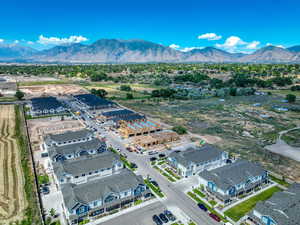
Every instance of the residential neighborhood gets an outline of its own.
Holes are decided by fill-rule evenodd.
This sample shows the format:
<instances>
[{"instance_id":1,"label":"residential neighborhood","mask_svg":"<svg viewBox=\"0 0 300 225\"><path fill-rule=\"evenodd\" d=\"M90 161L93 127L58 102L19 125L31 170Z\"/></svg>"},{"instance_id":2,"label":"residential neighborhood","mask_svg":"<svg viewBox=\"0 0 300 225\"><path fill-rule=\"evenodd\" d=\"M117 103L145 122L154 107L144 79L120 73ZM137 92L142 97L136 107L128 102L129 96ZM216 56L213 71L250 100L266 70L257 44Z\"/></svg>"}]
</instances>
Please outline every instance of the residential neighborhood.
<instances>
[{"instance_id":1,"label":"residential neighborhood","mask_svg":"<svg viewBox=\"0 0 300 225\"><path fill-rule=\"evenodd\" d=\"M175 222L182 224L256 224L276 224L276 217L265 217L264 211L268 202L259 201L253 210L245 211L240 217L231 216L231 210L268 192L272 192L273 197L269 201L279 195L288 195L283 193L290 193L287 188L275 179L269 177L269 173L262 165L234 156L212 144L193 141L189 134L180 135L173 131L169 127L133 110L91 94L61 96L57 98L48 97L43 99L54 99L59 103L53 104L39 104L38 108L43 114L37 113L36 99L32 99L28 106L27 114L32 115L31 122L38 124L44 121L61 124L77 120L83 126L79 129L69 128L58 131L62 127L55 125L57 129L41 135L37 144L39 150L35 154L35 159L39 165L43 165L45 173L50 179L50 186L43 186L41 190L43 207L48 211L53 209L52 201L58 201L54 207L62 224L115 224L108 222L116 220L127 212L138 217L139 211L158 204L162 211L155 215L148 215L143 218L146 224L155 224ZM172 202L181 202L180 198L184 199L181 204L175 206ZM127 219L123 224L130 224L131 219ZM57 105L64 111L56 110ZM297 191L291 195L300 195ZM294 204L299 205L296 200Z\"/></svg>"}]
</instances>

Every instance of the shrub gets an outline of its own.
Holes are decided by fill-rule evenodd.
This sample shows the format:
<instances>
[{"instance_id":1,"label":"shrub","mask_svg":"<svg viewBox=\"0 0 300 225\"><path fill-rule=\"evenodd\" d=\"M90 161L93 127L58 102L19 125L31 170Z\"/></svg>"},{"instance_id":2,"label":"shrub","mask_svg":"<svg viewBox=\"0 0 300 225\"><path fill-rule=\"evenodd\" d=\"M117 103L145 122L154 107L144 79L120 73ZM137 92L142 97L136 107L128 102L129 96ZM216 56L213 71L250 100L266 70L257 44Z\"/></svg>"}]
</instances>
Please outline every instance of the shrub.
<instances>
[{"instance_id":1,"label":"shrub","mask_svg":"<svg viewBox=\"0 0 300 225\"><path fill-rule=\"evenodd\" d=\"M172 129L173 131L180 135L186 134L187 133L187 129L185 127L181 126L177 125L179 126L174 126Z\"/></svg>"}]
</instances>

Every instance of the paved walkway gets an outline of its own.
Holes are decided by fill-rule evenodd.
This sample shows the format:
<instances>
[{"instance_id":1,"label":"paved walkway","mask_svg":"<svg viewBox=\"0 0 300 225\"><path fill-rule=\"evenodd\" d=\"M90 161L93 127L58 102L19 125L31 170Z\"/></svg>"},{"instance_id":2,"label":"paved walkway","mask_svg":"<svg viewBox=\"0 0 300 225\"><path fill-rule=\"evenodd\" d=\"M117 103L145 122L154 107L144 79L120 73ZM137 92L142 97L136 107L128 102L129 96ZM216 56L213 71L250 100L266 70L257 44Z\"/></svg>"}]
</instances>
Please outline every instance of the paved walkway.
<instances>
[{"instance_id":1,"label":"paved walkway","mask_svg":"<svg viewBox=\"0 0 300 225\"><path fill-rule=\"evenodd\" d=\"M289 132L290 131L298 129L300 129L300 126L298 126L298 127L283 131L282 130L279 134L279 136L275 144L269 145L265 147L266 149L270 151L287 157L300 162L300 148L289 146L285 141L281 139L282 135Z\"/></svg>"}]
</instances>

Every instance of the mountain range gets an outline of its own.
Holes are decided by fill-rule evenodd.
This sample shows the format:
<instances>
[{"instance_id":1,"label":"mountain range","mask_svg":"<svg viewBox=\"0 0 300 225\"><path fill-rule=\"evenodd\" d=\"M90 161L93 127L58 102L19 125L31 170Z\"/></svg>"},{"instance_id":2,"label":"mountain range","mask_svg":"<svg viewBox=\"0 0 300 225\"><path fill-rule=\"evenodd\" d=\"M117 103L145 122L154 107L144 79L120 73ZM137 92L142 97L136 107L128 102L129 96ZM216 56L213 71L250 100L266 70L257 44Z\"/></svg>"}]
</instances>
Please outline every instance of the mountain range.
<instances>
[{"instance_id":1,"label":"mountain range","mask_svg":"<svg viewBox=\"0 0 300 225\"><path fill-rule=\"evenodd\" d=\"M223 50L212 47L208 47L201 49L194 49L190 51L184 52L159 44L142 40L101 39L89 45L78 44L73 44L61 46L56 46L46 50L39 51L32 48L15 44L0 44L0 61L5 62L10 62L19 61L41 63L135 63L158 62L199 62L224 63L228 62L255 63L300 63L300 45L288 48L284 48L273 46L264 47L250 54L236 53L230 53Z\"/></svg>"}]
</instances>

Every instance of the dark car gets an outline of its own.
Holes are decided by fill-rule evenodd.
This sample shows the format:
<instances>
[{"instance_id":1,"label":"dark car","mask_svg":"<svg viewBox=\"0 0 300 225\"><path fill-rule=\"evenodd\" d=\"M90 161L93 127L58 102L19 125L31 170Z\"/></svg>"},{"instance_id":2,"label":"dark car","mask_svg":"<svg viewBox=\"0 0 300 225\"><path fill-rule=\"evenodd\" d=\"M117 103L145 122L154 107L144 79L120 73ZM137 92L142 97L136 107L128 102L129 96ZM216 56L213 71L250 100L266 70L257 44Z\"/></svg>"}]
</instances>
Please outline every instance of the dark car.
<instances>
[{"instance_id":1,"label":"dark car","mask_svg":"<svg viewBox=\"0 0 300 225\"><path fill-rule=\"evenodd\" d=\"M179 150L177 150L173 152L177 153L180 153L182 151Z\"/></svg>"},{"instance_id":2,"label":"dark car","mask_svg":"<svg viewBox=\"0 0 300 225\"><path fill-rule=\"evenodd\" d=\"M151 156L150 161L154 161L158 159L156 157L152 157Z\"/></svg>"},{"instance_id":3,"label":"dark car","mask_svg":"<svg viewBox=\"0 0 300 225\"><path fill-rule=\"evenodd\" d=\"M159 217L156 215L155 214L152 218L152 219L156 225L162 225L163 224Z\"/></svg>"},{"instance_id":4,"label":"dark car","mask_svg":"<svg viewBox=\"0 0 300 225\"><path fill-rule=\"evenodd\" d=\"M165 214L162 213L160 214L159 215L160 220L164 222L164 223L168 223L169 221L167 217L166 218Z\"/></svg>"},{"instance_id":5,"label":"dark car","mask_svg":"<svg viewBox=\"0 0 300 225\"><path fill-rule=\"evenodd\" d=\"M131 163L131 168L133 168L137 169L138 168L137 164L133 163Z\"/></svg>"},{"instance_id":6,"label":"dark car","mask_svg":"<svg viewBox=\"0 0 300 225\"><path fill-rule=\"evenodd\" d=\"M220 217L212 213L210 213L209 216L216 221L219 222L221 221Z\"/></svg>"},{"instance_id":7,"label":"dark car","mask_svg":"<svg viewBox=\"0 0 300 225\"><path fill-rule=\"evenodd\" d=\"M159 155L160 158L164 158L166 155L162 153L160 154Z\"/></svg>"},{"instance_id":8,"label":"dark car","mask_svg":"<svg viewBox=\"0 0 300 225\"><path fill-rule=\"evenodd\" d=\"M159 187L158 183L154 180L151 181L151 182L154 186Z\"/></svg>"},{"instance_id":9,"label":"dark car","mask_svg":"<svg viewBox=\"0 0 300 225\"><path fill-rule=\"evenodd\" d=\"M169 220L174 222L175 220L176 222L176 218L169 210L165 210L164 213Z\"/></svg>"},{"instance_id":10,"label":"dark car","mask_svg":"<svg viewBox=\"0 0 300 225\"><path fill-rule=\"evenodd\" d=\"M42 187L41 188L41 192L46 195L47 194L51 193L50 192L50 190L48 186L44 186Z\"/></svg>"},{"instance_id":11,"label":"dark car","mask_svg":"<svg viewBox=\"0 0 300 225\"><path fill-rule=\"evenodd\" d=\"M206 212L208 210L204 204L199 203L197 204L200 209Z\"/></svg>"}]
</instances>

